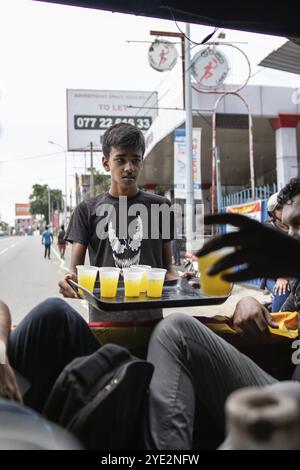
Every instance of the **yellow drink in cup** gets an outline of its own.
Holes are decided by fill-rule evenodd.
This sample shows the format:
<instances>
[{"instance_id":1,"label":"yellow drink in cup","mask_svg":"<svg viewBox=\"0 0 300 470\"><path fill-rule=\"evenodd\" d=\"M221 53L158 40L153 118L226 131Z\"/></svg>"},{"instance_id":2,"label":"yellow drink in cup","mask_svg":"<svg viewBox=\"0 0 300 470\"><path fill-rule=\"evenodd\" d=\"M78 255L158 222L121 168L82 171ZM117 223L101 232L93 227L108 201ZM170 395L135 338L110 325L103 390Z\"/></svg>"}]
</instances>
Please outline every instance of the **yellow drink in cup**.
<instances>
[{"instance_id":1,"label":"yellow drink in cup","mask_svg":"<svg viewBox=\"0 0 300 470\"><path fill-rule=\"evenodd\" d=\"M100 293L101 297L112 298L116 296L118 284L120 270L119 268L111 267L105 267L99 269L100 275Z\"/></svg>"},{"instance_id":2,"label":"yellow drink in cup","mask_svg":"<svg viewBox=\"0 0 300 470\"><path fill-rule=\"evenodd\" d=\"M95 283L97 275L98 269L99 268L91 266L85 265L78 265L77 267L76 265L77 272L77 276L78 284L90 291L92 294L93 292ZM84 292L80 289L79 288L79 292L82 296Z\"/></svg>"},{"instance_id":3,"label":"yellow drink in cup","mask_svg":"<svg viewBox=\"0 0 300 470\"><path fill-rule=\"evenodd\" d=\"M220 259L228 254L232 253L232 249L225 248L210 253L201 257L198 257L198 261L200 276L200 282L202 290L206 295L217 296L228 296L232 289L233 284L220 278L225 273L233 272L231 268L230 268L214 276L210 276L207 274L207 270Z\"/></svg>"},{"instance_id":4,"label":"yellow drink in cup","mask_svg":"<svg viewBox=\"0 0 300 470\"><path fill-rule=\"evenodd\" d=\"M163 286L165 277L167 270L158 268L153 268L150 270L146 271L147 281L147 296L150 297L161 297L162 295Z\"/></svg>"},{"instance_id":5,"label":"yellow drink in cup","mask_svg":"<svg viewBox=\"0 0 300 470\"><path fill-rule=\"evenodd\" d=\"M135 270L129 268L125 268L124 270L123 268L123 273L125 289L125 296L128 297L139 297L140 292L140 288L143 274L143 271Z\"/></svg>"},{"instance_id":6,"label":"yellow drink in cup","mask_svg":"<svg viewBox=\"0 0 300 470\"><path fill-rule=\"evenodd\" d=\"M133 265L129 268L135 271L141 271L142 273L142 278L140 286L140 293L143 293L147 291L147 280L146 271L152 268L151 267L150 265Z\"/></svg>"}]
</instances>

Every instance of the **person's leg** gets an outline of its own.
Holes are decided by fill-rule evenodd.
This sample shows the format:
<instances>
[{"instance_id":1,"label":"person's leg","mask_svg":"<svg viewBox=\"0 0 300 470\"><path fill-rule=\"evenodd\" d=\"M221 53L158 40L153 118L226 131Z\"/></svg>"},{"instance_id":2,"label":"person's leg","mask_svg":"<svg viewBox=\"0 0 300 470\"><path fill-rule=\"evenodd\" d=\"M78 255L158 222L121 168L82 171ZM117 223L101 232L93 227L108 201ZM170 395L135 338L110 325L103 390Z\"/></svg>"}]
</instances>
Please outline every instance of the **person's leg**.
<instances>
[{"instance_id":1,"label":"person's leg","mask_svg":"<svg viewBox=\"0 0 300 470\"><path fill-rule=\"evenodd\" d=\"M51 245L51 243L48 247L48 259L50 259Z\"/></svg>"},{"instance_id":2,"label":"person's leg","mask_svg":"<svg viewBox=\"0 0 300 470\"><path fill-rule=\"evenodd\" d=\"M148 360L154 364L155 368L153 377L150 385L149 406L149 412L150 432L157 449L191 449L192 445L194 412L195 414L195 396L208 412L220 428L224 430L224 403L231 392L239 388L252 385L261 386L277 381L262 370L253 362L207 328L194 318L183 314L171 314L157 325L151 337L148 352Z\"/></svg>"},{"instance_id":3,"label":"person's leg","mask_svg":"<svg viewBox=\"0 0 300 470\"><path fill-rule=\"evenodd\" d=\"M266 284L267 289L268 289L273 296L272 308L272 312L279 312L282 306L287 299L290 293L290 291L286 291L286 293L281 295L277 294L274 293L274 289L276 282L274 279L267 279Z\"/></svg>"},{"instance_id":4,"label":"person's leg","mask_svg":"<svg viewBox=\"0 0 300 470\"><path fill-rule=\"evenodd\" d=\"M76 357L88 355L97 350L101 345L92 333L83 318L66 302L58 298L50 298L39 304L27 315L10 335L8 351L8 356L12 366L31 382L31 387L23 398L25 404L39 411L41 410L56 379L65 366Z\"/></svg>"},{"instance_id":5,"label":"person's leg","mask_svg":"<svg viewBox=\"0 0 300 470\"><path fill-rule=\"evenodd\" d=\"M46 258L47 254L47 245L44 245L45 249L44 254L44 258Z\"/></svg>"}]
</instances>

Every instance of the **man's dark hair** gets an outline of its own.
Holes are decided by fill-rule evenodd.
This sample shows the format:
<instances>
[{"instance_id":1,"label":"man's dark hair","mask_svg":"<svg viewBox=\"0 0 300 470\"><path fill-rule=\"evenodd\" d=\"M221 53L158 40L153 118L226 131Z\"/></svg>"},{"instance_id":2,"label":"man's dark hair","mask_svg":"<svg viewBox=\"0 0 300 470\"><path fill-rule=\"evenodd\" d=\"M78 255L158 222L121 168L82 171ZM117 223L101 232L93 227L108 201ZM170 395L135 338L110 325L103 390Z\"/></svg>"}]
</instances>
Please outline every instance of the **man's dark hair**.
<instances>
[{"instance_id":1,"label":"man's dark hair","mask_svg":"<svg viewBox=\"0 0 300 470\"><path fill-rule=\"evenodd\" d=\"M121 147L126 150L141 151L143 155L145 151L145 142L143 134L138 128L130 124L126 123L120 123L112 126L106 130L103 137L102 146L102 150L105 157L108 158L112 147Z\"/></svg>"},{"instance_id":2,"label":"man's dark hair","mask_svg":"<svg viewBox=\"0 0 300 470\"><path fill-rule=\"evenodd\" d=\"M64 230L64 225L61 225L61 229Z\"/></svg>"},{"instance_id":3,"label":"man's dark hair","mask_svg":"<svg viewBox=\"0 0 300 470\"><path fill-rule=\"evenodd\" d=\"M46 224L45 229L46 230L48 230L48 226Z\"/></svg>"},{"instance_id":4,"label":"man's dark hair","mask_svg":"<svg viewBox=\"0 0 300 470\"><path fill-rule=\"evenodd\" d=\"M278 195L278 202L282 207L286 204L292 200L292 198L300 194L300 178L298 177L296 178L292 178L287 185L283 187Z\"/></svg>"}]
</instances>

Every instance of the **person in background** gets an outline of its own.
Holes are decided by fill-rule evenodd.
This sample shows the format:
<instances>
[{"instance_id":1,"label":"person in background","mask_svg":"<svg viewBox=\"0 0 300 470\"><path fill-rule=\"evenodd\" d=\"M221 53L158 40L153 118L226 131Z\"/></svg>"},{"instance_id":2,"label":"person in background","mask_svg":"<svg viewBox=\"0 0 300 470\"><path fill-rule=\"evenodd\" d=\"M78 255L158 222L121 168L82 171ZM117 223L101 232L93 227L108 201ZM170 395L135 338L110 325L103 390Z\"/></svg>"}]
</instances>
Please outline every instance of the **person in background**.
<instances>
[{"instance_id":1,"label":"person in background","mask_svg":"<svg viewBox=\"0 0 300 470\"><path fill-rule=\"evenodd\" d=\"M272 295L272 312L279 312L282 306L287 299L290 292L290 288L288 279L282 278L276 279L263 279L261 284L261 288L267 288ZM280 231L284 233L288 233L288 228L282 221L282 207L278 200L278 192L272 195L269 199L267 205L267 209L269 217L267 224ZM278 254L274 252L274 256L278 256ZM280 253L280 257L282 254Z\"/></svg>"},{"instance_id":2,"label":"person in background","mask_svg":"<svg viewBox=\"0 0 300 470\"><path fill-rule=\"evenodd\" d=\"M49 258L50 260L50 255L51 245L53 241L53 236L48 227L47 225L45 228L45 230L42 235L42 243L45 247L44 258L46 258L48 254L48 260Z\"/></svg>"},{"instance_id":3,"label":"person in background","mask_svg":"<svg viewBox=\"0 0 300 470\"><path fill-rule=\"evenodd\" d=\"M61 225L60 232L59 230L58 237L58 246L61 258L64 258L66 247L67 241L66 243L65 236L65 232L64 225Z\"/></svg>"}]
</instances>

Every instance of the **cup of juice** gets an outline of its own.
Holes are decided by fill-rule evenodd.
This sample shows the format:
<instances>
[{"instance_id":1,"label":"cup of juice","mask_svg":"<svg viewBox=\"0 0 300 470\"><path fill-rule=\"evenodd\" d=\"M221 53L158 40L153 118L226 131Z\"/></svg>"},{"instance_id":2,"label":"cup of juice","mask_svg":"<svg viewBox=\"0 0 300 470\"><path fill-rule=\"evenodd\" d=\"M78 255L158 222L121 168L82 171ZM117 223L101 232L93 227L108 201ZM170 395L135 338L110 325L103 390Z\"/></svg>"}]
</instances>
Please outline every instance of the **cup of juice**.
<instances>
[{"instance_id":1,"label":"cup of juice","mask_svg":"<svg viewBox=\"0 0 300 470\"><path fill-rule=\"evenodd\" d=\"M140 293L143 293L147 291L147 280L146 271L150 270L152 266L148 265L133 265L129 267L131 268L129 269L136 271L141 271L142 273L142 278L140 288Z\"/></svg>"},{"instance_id":2,"label":"cup of juice","mask_svg":"<svg viewBox=\"0 0 300 470\"><path fill-rule=\"evenodd\" d=\"M122 270L123 272L125 291L125 296L128 297L139 297L140 293L141 281L142 281L143 271L141 270L134 270L130 268L125 268Z\"/></svg>"},{"instance_id":3,"label":"cup of juice","mask_svg":"<svg viewBox=\"0 0 300 470\"><path fill-rule=\"evenodd\" d=\"M160 297L162 296L162 292L165 276L167 271L166 269L156 268L150 268L152 269L146 271L147 281L147 296L150 297Z\"/></svg>"},{"instance_id":4,"label":"cup of juice","mask_svg":"<svg viewBox=\"0 0 300 470\"><path fill-rule=\"evenodd\" d=\"M101 267L103 268L99 268L100 278L100 293L101 297L112 298L116 296L119 277L120 271L120 269L115 267Z\"/></svg>"},{"instance_id":5,"label":"cup of juice","mask_svg":"<svg viewBox=\"0 0 300 470\"><path fill-rule=\"evenodd\" d=\"M200 282L202 290L206 295L215 296L228 296L232 290L233 284L222 279L221 277L224 273L228 273L233 272L231 268L227 269L216 275L212 276L207 274L208 269L220 259L225 256L233 252L232 248L224 248L200 257L198 257L198 261L200 276Z\"/></svg>"},{"instance_id":6,"label":"cup of juice","mask_svg":"<svg viewBox=\"0 0 300 470\"><path fill-rule=\"evenodd\" d=\"M85 288L92 293L93 293L95 283L97 275L98 269L98 267L91 266L85 265L76 265L77 273L78 284ZM78 293L83 294L83 292L80 288Z\"/></svg>"}]
</instances>

